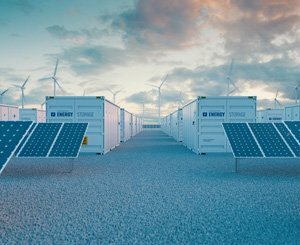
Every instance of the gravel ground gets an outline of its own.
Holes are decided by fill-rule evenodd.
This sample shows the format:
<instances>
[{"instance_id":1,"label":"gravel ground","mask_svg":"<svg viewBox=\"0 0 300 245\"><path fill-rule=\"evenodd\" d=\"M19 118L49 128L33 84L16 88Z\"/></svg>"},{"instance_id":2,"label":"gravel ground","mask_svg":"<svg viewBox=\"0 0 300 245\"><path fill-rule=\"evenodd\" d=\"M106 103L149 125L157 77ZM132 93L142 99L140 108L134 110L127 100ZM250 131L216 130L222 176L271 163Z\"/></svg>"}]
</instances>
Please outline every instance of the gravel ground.
<instances>
[{"instance_id":1,"label":"gravel ground","mask_svg":"<svg viewBox=\"0 0 300 245\"><path fill-rule=\"evenodd\" d=\"M300 162L293 160L242 160L239 164L239 173L234 173L234 160L231 154L224 154L200 156L196 155L161 132L157 131L146 131L104 156L90 155L82 155L74 161L74 168L72 172L72 161L66 160L42 161L38 160L14 159L9 163L5 172L0 178L0 244L109 244L283 244L300 244Z\"/></svg>"}]
</instances>

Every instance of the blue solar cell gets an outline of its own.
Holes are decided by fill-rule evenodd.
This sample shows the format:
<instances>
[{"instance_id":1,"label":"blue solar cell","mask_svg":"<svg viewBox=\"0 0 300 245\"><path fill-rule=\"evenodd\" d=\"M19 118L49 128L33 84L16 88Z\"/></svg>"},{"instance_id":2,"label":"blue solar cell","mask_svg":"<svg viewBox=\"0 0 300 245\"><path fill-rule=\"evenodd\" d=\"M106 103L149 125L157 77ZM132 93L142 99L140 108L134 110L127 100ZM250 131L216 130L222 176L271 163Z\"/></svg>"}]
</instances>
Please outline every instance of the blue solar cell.
<instances>
[{"instance_id":1,"label":"blue solar cell","mask_svg":"<svg viewBox=\"0 0 300 245\"><path fill-rule=\"evenodd\" d=\"M231 146L233 153L236 158L241 157L263 157L263 155L260 150L258 145L257 144L246 123L223 123L223 126L226 134Z\"/></svg>"},{"instance_id":2,"label":"blue solar cell","mask_svg":"<svg viewBox=\"0 0 300 245\"><path fill-rule=\"evenodd\" d=\"M17 157L46 157L53 144L54 140L55 140L62 125L62 123L38 123L38 124L33 131L23 147Z\"/></svg>"},{"instance_id":3,"label":"blue solar cell","mask_svg":"<svg viewBox=\"0 0 300 245\"><path fill-rule=\"evenodd\" d=\"M300 141L300 121L285 121L285 123L290 130L296 138L298 141L299 143Z\"/></svg>"},{"instance_id":4,"label":"blue solar cell","mask_svg":"<svg viewBox=\"0 0 300 245\"><path fill-rule=\"evenodd\" d=\"M23 139L20 144L19 143L17 150L16 148L15 155L17 155L19 153L24 144L25 143L32 132L37 124L38 123L32 123L31 127L29 129L25 135Z\"/></svg>"},{"instance_id":5,"label":"blue solar cell","mask_svg":"<svg viewBox=\"0 0 300 245\"><path fill-rule=\"evenodd\" d=\"M291 149L294 152L295 156L300 157L300 146L296 139L295 139L293 135L288 129L284 123L274 123L275 127L276 127Z\"/></svg>"},{"instance_id":6,"label":"blue solar cell","mask_svg":"<svg viewBox=\"0 0 300 245\"><path fill-rule=\"evenodd\" d=\"M65 123L62 128L56 141L50 152L49 157L69 157L73 158L78 156L79 151L88 125L87 123Z\"/></svg>"},{"instance_id":7,"label":"blue solar cell","mask_svg":"<svg viewBox=\"0 0 300 245\"><path fill-rule=\"evenodd\" d=\"M15 151L15 150L22 139L28 130L30 126L33 123L30 121L16 121L12 122L8 121L3 121L1 122L0 123L0 173L2 172L5 166Z\"/></svg>"},{"instance_id":8,"label":"blue solar cell","mask_svg":"<svg viewBox=\"0 0 300 245\"><path fill-rule=\"evenodd\" d=\"M294 157L292 153L277 131L275 127L272 123L249 123L249 125L252 131L260 146L266 157Z\"/></svg>"}]
</instances>

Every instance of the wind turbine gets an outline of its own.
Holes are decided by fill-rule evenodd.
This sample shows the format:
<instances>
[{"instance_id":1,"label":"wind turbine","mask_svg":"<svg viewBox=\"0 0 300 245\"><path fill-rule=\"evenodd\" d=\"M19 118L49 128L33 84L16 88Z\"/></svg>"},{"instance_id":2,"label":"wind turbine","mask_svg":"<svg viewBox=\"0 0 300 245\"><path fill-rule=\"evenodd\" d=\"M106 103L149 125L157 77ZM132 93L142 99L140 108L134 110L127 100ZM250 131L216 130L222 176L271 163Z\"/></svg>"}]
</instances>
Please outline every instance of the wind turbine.
<instances>
[{"instance_id":1,"label":"wind turbine","mask_svg":"<svg viewBox=\"0 0 300 245\"><path fill-rule=\"evenodd\" d=\"M116 95L122 91L123 90L119 90L114 92L113 90L109 89L107 90L110 91L112 93L113 97L113 103L116 103Z\"/></svg>"},{"instance_id":2,"label":"wind turbine","mask_svg":"<svg viewBox=\"0 0 300 245\"><path fill-rule=\"evenodd\" d=\"M227 82L227 96L228 96L234 92L234 91L238 90L237 86L235 84L232 79L232 74L234 62L234 59L232 58L228 74L226 78ZM230 91L230 86L231 84L234 88L234 89Z\"/></svg>"},{"instance_id":3,"label":"wind turbine","mask_svg":"<svg viewBox=\"0 0 300 245\"><path fill-rule=\"evenodd\" d=\"M58 81L57 75L56 77L58 65L59 61L59 59L57 59L53 75L52 76L39 79L39 81L50 80L52 79L53 81L53 96L56 96L56 85L60 88L63 93L65 93L64 89L61 86L58 82L57 79Z\"/></svg>"},{"instance_id":4,"label":"wind turbine","mask_svg":"<svg viewBox=\"0 0 300 245\"><path fill-rule=\"evenodd\" d=\"M168 73L164 78L165 79L160 80L162 81L160 85L158 86L151 84L147 84L150 86L154 87L158 89L158 113L159 125L161 125L161 89L163 85L166 81L168 77Z\"/></svg>"},{"instance_id":5,"label":"wind turbine","mask_svg":"<svg viewBox=\"0 0 300 245\"><path fill-rule=\"evenodd\" d=\"M1 101L0 102L3 103L3 99L4 95L8 92L9 89L7 89L5 90L0 93L1 99Z\"/></svg>"},{"instance_id":6,"label":"wind turbine","mask_svg":"<svg viewBox=\"0 0 300 245\"><path fill-rule=\"evenodd\" d=\"M46 100L42 103L41 104L41 109L42 111L46 102Z\"/></svg>"},{"instance_id":7,"label":"wind turbine","mask_svg":"<svg viewBox=\"0 0 300 245\"><path fill-rule=\"evenodd\" d=\"M22 110L24 107L24 91L26 87L25 86L27 83L29 79L29 75L28 78L23 82L22 86L17 85L13 85L16 87L20 89L21 89L21 94L22 106Z\"/></svg>"},{"instance_id":8,"label":"wind turbine","mask_svg":"<svg viewBox=\"0 0 300 245\"><path fill-rule=\"evenodd\" d=\"M279 90L278 88L274 99L274 109L277 109L277 104L280 108L282 106L278 99L277 100L278 96Z\"/></svg>"},{"instance_id":9,"label":"wind turbine","mask_svg":"<svg viewBox=\"0 0 300 245\"><path fill-rule=\"evenodd\" d=\"M296 86L287 85L289 86L287 87L290 87L294 89L294 90L293 93L294 91L295 100L295 104L298 104L300 91L299 92L300 86L300 81L299 81Z\"/></svg>"}]
</instances>

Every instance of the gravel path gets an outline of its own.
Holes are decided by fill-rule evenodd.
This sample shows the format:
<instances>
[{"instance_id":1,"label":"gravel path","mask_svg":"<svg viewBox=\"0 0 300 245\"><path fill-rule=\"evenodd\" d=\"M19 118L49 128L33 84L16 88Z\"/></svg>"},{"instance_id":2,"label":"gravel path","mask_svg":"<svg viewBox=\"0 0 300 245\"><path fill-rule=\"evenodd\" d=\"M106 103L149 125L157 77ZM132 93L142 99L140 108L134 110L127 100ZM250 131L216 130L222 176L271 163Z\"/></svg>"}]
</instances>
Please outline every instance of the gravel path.
<instances>
[{"instance_id":1,"label":"gravel path","mask_svg":"<svg viewBox=\"0 0 300 245\"><path fill-rule=\"evenodd\" d=\"M67 173L72 168L71 161L65 160L60 162L56 161L21 160L13 159L0 179L0 244L103 244L232 244L300 244L300 162L293 160L242 160L239 165L239 173L234 173L234 162L231 154L224 154L200 156L196 155L161 132L157 131L146 131L104 156L83 155L74 161L74 171Z\"/></svg>"}]
</instances>

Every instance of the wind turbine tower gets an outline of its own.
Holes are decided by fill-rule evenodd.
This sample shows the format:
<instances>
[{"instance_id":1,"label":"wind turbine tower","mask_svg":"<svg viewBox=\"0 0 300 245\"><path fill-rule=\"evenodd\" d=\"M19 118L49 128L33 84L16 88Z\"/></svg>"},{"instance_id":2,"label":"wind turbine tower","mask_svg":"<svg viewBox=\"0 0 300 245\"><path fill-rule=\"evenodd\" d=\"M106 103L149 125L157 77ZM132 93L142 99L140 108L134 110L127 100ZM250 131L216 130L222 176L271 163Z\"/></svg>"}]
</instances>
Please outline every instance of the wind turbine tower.
<instances>
[{"instance_id":1,"label":"wind turbine tower","mask_svg":"<svg viewBox=\"0 0 300 245\"><path fill-rule=\"evenodd\" d=\"M22 106L22 110L24 107L24 91L26 87L25 86L27 83L29 79L29 75L28 78L23 82L22 86L17 85L13 85L16 87L20 89L21 90L21 94Z\"/></svg>"},{"instance_id":2,"label":"wind turbine tower","mask_svg":"<svg viewBox=\"0 0 300 245\"><path fill-rule=\"evenodd\" d=\"M167 80L168 76L168 73L164 78L159 86L154 85L150 84L148 85L154 87L158 89L158 121L160 126L161 124L161 89L163 85Z\"/></svg>"},{"instance_id":3,"label":"wind turbine tower","mask_svg":"<svg viewBox=\"0 0 300 245\"><path fill-rule=\"evenodd\" d=\"M228 74L226 78L227 82L227 96L231 96L229 95L231 94L235 91L238 90L238 89L232 79L233 68L234 64L234 59L232 59L231 62ZM230 91L230 86L231 84L234 88L234 89Z\"/></svg>"}]
</instances>

